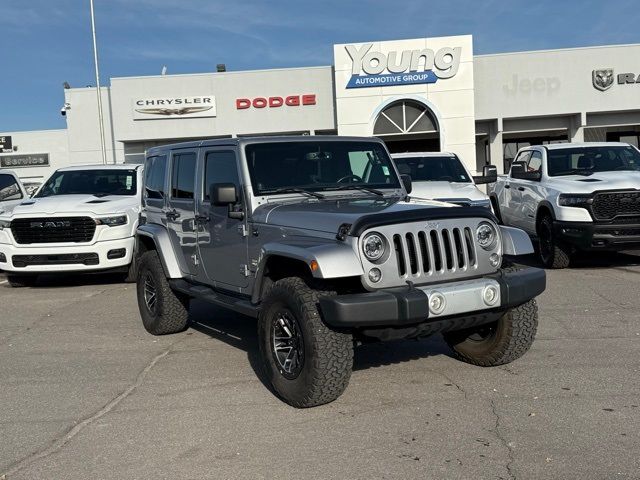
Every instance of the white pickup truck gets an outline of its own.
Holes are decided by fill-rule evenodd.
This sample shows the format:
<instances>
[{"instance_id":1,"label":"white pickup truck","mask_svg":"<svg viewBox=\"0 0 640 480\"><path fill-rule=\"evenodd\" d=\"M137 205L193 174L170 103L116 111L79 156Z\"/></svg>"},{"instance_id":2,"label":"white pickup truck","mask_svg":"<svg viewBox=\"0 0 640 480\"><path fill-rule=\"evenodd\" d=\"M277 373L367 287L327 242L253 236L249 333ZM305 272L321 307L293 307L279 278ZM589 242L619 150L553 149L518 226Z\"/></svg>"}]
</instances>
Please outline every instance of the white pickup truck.
<instances>
[{"instance_id":1,"label":"white pickup truck","mask_svg":"<svg viewBox=\"0 0 640 480\"><path fill-rule=\"evenodd\" d=\"M25 193L19 203L6 208L0 207L0 269L5 271L10 285L14 287L35 285L38 274L65 272L87 272L109 270L120 270L132 276L133 272L132 263L136 229L138 225L141 206L142 167L129 165L98 165L70 167L57 170L40 188L33 198L27 199Z\"/></svg>"},{"instance_id":2,"label":"white pickup truck","mask_svg":"<svg viewBox=\"0 0 640 480\"><path fill-rule=\"evenodd\" d=\"M391 156L400 174L410 175L412 180L412 197L416 198L442 201L467 206L481 206L491 209L490 198L475 185L480 184L488 184L496 181L497 175L496 167L488 165L484 167L482 176L473 176L465 167L456 154L445 152L414 152L410 153L396 153Z\"/></svg>"},{"instance_id":3,"label":"white pickup truck","mask_svg":"<svg viewBox=\"0 0 640 480\"><path fill-rule=\"evenodd\" d=\"M577 251L620 250L640 248L640 151L634 147L624 143L568 143L523 148L517 153L508 175L499 175L497 182L489 187L489 195L498 218L503 224L520 228L538 239L540 259L547 268L563 268L568 266L572 254Z\"/></svg>"}]
</instances>

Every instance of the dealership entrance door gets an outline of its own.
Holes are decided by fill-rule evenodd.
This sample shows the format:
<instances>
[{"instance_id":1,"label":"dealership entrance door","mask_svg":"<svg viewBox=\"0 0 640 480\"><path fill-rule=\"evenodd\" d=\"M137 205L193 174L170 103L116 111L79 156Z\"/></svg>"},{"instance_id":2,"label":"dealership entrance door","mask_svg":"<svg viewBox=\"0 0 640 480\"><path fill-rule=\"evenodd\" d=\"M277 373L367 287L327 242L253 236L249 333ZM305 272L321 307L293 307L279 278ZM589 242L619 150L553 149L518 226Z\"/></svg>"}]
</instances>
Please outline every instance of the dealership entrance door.
<instances>
[{"instance_id":1,"label":"dealership entrance door","mask_svg":"<svg viewBox=\"0 0 640 480\"><path fill-rule=\"evenodd\" d=\"M440 132L436 118L432 111L425 105L417 101L407 99L391 103L380 112L374 124L373 134L385 141L390 153L418 152L423 151L440 151Z\"/></svg>"}]
</instances>

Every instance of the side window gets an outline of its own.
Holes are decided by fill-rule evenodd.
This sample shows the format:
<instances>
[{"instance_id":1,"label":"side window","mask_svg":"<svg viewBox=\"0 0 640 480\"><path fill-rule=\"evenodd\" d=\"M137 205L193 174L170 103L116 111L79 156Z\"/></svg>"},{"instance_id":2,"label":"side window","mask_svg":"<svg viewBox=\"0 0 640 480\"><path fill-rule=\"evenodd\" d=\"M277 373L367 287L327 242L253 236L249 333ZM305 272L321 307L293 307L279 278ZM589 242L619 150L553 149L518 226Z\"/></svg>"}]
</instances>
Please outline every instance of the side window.
<instances>
[{"instance_id":1,"label":"side window","mask_svg":"<svg viewBox=\"0 0 640 480\"><path fill-rule=\"evenodd\" d=\"M171 197L174 199L193 200L194 196L194 189L196 165L196 154L192 152L176 154L173 157L172 166L171 191Z\"/></svg>"},{"instance_id":2,"label":"side window","mask_svg":"<svg viewBox=\"0 0 640 480\"><path fill-rule=\"evenodd\" d=\"M526 169L529 172L539 172L541 171L542 163L542 154L538 151L534 151L531 156Z\"/></svg>"},{"instance_id":3,"label":"side window","mask_svg":"<svg viewBox=\"0 0 640 480\"><path fill-rule=\"evenodd\" d=\"M163 199L165 196L165 191L166 163L167 157L165 155L161 156L151 157L147 159L145 167L145 189L147 198L152 199Z\"/></svg>"},{"instance_id":4,"label":"side window","mask_svg":"<svg viewBox=\"0 0 640 480\"><path fill-rule=\"evenodd\" d=\"M22 199L23 196L18 184L15 179L12 175L2 174L4 175L0 175L0 202L2 201L17 200Z\"/></svg>"},{"instance_id":5,"label":"side window","mask_svg":"<svg viewBox=\"0 0 640 480\"><path fill-rule=\"evenodd\" d=\"M238 186L240 185L235 151L214 151L206 153L205 164L204 186L203 184L205 202L209 201L210 197L209 186L214 183L232 183Z\"/></svg>"}]
</instances>

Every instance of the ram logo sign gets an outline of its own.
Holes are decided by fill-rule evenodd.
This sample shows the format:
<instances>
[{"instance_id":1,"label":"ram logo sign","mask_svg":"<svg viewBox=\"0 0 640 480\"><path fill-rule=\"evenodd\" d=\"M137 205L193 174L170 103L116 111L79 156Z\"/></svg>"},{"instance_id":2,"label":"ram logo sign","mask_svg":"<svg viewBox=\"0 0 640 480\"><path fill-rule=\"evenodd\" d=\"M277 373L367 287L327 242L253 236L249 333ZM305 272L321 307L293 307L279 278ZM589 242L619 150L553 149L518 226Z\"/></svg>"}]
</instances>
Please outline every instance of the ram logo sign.
<instances>
[{"instance_id":1,"label":"ram logo sign","mask_svg":"<svg viewBox=\"0 0 640 480\"><path fill-rule=\"evenodd\" d=\"M614 81L614 73L613 69L600 69L598 70L593 70L592 75L593 86L600 91L604 91L608 89L613 85Z\"/></svg>"},{"instance_id":2,"label":"ram logo sign","mask_svg":"<svg viewBox=\"0 0 640 480\"><path fill-rule=\"evenodd\" d=\"M441 79L447 79L456 75L460 66L461 47L445 47L436 51L427 48L423 49L396 51L391 51L386 54L378 51L372 51L373 43L366 43L359 47L352 45L344 46L352 61L352 75L346 88L359 88L434 83Z\"/></svg>"}]
</instances>

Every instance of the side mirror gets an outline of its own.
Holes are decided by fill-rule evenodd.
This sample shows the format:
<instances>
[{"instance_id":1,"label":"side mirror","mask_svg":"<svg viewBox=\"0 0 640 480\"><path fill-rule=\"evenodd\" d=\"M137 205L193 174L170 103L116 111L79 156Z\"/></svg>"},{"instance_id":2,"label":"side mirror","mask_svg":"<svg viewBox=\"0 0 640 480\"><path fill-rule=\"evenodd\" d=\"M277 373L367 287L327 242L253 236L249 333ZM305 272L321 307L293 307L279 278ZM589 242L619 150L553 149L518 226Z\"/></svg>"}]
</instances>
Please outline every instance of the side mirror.
<instances>
[{"instance_id":1,"label":"side mirror","mask_svg":"<svg viewBox=\"0 0 640 480\"><path fill-rule=\"evenodd\" d=\"M219 206L224 206L236 204L238 199L236 187L233 183L215 183L210 185L210 197L212 205Z\"/></svg>"},{"instance_id":2,"label":"side mirror","mask_svg":"<svg viewBox=\"0 0 640 480\"><path fill-rule=\"evenodd\" d=\"M410 175L403 174L399 176L408 195L412 192L412 179Z\"/></svg>"},{"instance_id":3,"label":"side mirror","mask_svg":"<svg viewBox=\"0 0 640 480\"><path fill-rule=\"evenodd\" d=\"M495 183L497 180L497 167L493 165L484 165L483 168L483 174L480 176L474 176L473 179L476 184L482 184Z\"/></svg>"},{"instance_id":4,"label":"side mirror","mask_svg":"<svg viewBox=\"0 0 640 480\"><path fill-rule=\"evenodd\" d=\"M541 172L529 172L525 171L525 167L523 163L517 162L512 165L510 174L511 178L515 179L528 180L539 181L541 178Z\"/></svg>"}]
</instances>

